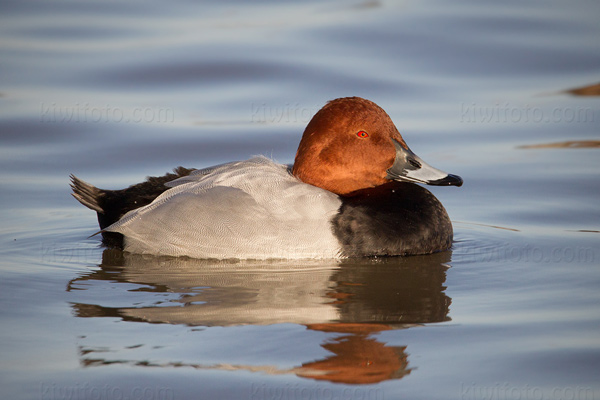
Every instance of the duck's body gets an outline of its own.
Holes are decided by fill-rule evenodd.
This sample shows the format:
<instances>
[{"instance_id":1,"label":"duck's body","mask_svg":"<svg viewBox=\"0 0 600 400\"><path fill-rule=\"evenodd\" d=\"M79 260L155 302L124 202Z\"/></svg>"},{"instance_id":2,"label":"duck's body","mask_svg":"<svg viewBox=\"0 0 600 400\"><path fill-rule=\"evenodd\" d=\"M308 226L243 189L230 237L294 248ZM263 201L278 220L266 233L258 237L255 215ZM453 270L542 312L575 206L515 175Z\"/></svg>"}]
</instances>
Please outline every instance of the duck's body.
<instances>
[{"instance_id":1,"label":"duck's body","mask_svg":"<svg viewBox=\"0 0 600 400\"><path fill-rule=\"evenodd\" d=\"M423 254L448 249L452 242L452 226L444 207L428 190L411 182L461 185L461 179L429 167L410 151L383 110L367 100L356 98L349 98L332 101L314 117L304 134L293 168L259 157L195 171L178 169L175 175L157 178L121 191L103 191L72 176L74 195L83 204L97 211L105 242L116 246L124 236L124 250L136 253L203 258L234 258L255 259L278 258L332 258L357 256ZM339 113L349 107L342 117L348 119L348 113L362 113L370 117L349 128L350 134L337 141L338 133L328 134L332 111ZM324 139L319 137L320 133L329 135ZM347 155L339 150L351 151ZM325 129L321 129L325 117Z\"/></svg>"},{"instance_id":2,"label":"duck's body","mask_svg":"<svg viewBox=\"0 0 600 400\"><path fill-rule=\"evenodd\" d=\"M123 235L103 230L117 221L128 212L151 203L155 198L168 189L166 183L189 174L195 170L179 167L174 169L173 173L169 173L159 177L148 177L146 181L131 186L125 189L117 190L108 190L100 189L71 175L71 187L73 191L73 195L80 203L97 212L98 222L102 232L103 242L107 247L124 248Z\"/></svg>"}]
</instances>

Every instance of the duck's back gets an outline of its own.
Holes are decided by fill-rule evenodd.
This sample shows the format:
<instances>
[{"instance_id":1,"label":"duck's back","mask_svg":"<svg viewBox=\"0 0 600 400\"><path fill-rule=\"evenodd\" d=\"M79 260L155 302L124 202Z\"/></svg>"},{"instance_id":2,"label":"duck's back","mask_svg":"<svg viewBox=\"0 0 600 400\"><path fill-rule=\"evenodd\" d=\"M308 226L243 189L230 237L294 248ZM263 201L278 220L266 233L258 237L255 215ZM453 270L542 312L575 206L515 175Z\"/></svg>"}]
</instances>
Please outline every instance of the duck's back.
<instances>
[{"instance_id":1,"label":"duck's back","mask_svg":"<svg viewBox=\"0 0 600 400\"><path fill-rule=\"evenodd\" d=\"M159 196L149 205L131 211L105 230L125 235L125 250L137 253L204 258L333 258L339 256L340 247L331 227L331 220L341 205L341 199L333 193L301 182L290 174L286 166L277 164L264 157L258 157L245 161L226 164L208 169L196 171L169 184L172 188Z\"/></svg>"}]
</instances>

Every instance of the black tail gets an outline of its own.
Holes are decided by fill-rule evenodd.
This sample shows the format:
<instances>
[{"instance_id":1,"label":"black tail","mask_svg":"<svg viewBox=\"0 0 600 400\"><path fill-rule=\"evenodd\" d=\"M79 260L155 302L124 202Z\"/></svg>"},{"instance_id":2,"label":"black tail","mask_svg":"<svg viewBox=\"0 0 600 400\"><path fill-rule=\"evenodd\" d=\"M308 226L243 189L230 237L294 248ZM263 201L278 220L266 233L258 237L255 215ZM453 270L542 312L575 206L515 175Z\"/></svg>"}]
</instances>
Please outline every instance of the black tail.
<instances>
[{"instance_id":1,"label":"black tail","mask_svg":"<svg viewBox=\"0 0 600 400\"><path fill-rule=\"evenodd\" d=\"M70 185L73 191L72 196L76 198L80 203L89 208L99 213L105 213L98 202L103 195L102 191L94 186L76 177L75 175L71 174L70 177L71 181Z\"/></svg>"},{"instance_id":2,"label":"black tail","mask_svg":"<svg viewBox=\"0 0 600 400\"><path fill-rule=\"evenodd\" d=\"M148 177L146 181L121 190L108 190L100 189L80 179L73 175L70 175L71 181L70 185L73 191L72 195L83 205L97 212L98 220L101 229L105 228L117 221L125 214L129 211L146 205L150 203L168 188L165 183L183 176L189 175L194 169L188 169L181 167L174 169L174 173L169 173L160 177ZM104 244L110 247L122 247L123 238L121 234L108 232L102 232Z\"/></svg>"}]
</instances>

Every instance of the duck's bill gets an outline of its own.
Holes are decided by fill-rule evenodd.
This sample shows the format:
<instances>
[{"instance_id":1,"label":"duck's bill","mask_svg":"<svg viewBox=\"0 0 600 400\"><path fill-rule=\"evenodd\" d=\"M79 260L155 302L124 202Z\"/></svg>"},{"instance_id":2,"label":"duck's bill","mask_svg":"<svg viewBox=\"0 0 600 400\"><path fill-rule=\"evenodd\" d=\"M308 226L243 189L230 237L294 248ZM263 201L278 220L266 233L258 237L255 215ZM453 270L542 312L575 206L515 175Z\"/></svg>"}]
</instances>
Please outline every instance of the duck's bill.
<instances>
[{"instance_id":1,"label":"duck's bill","mask_svg":"<svg viewBox=\"0 0 600 400\"><path fill-rule=\"evenodd\" d=\"M421 183L430 185L445 186L461 186L463 183L462 177L455 175L446 173L427 164L409 149L405 149L400 143L394 140L394 144L396 148L396 157L393 165L387 171L387 179L402 181Z\"/></svg>"}]
</instances>

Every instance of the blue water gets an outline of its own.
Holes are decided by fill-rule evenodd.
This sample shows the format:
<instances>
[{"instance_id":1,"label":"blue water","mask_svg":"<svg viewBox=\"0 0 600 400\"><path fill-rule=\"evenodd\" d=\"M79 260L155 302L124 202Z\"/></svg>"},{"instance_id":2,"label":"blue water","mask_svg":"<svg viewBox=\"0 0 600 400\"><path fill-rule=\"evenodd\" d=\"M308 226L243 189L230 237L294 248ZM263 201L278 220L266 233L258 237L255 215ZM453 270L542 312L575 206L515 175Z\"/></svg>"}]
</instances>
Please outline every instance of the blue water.
<instances>
[{"instance_id":1,"label":"blue water","mask_svg":"<svg viewBox=\"0 0 600 400\"><path fill-rule=\"evenodd\" d=\"M0 22L0 394L5 399L557 399L600 399L600 272L599 91L568 92L600 82L600 6L596 1L496 2L466 1L260 2L65 2L3 2ZM305 124L327 100L352 94L373 100L388 112L413 150L430 164L465 178L464 187L431 188L447 209L456 230L452 251L417 257L346 261L237 263L143 257L102 249L94 214L71 198L67 180L70 172L102 188L121 188L180 165L198 168L261 154L291 164Z\"/></svg>"}]
</instances>

